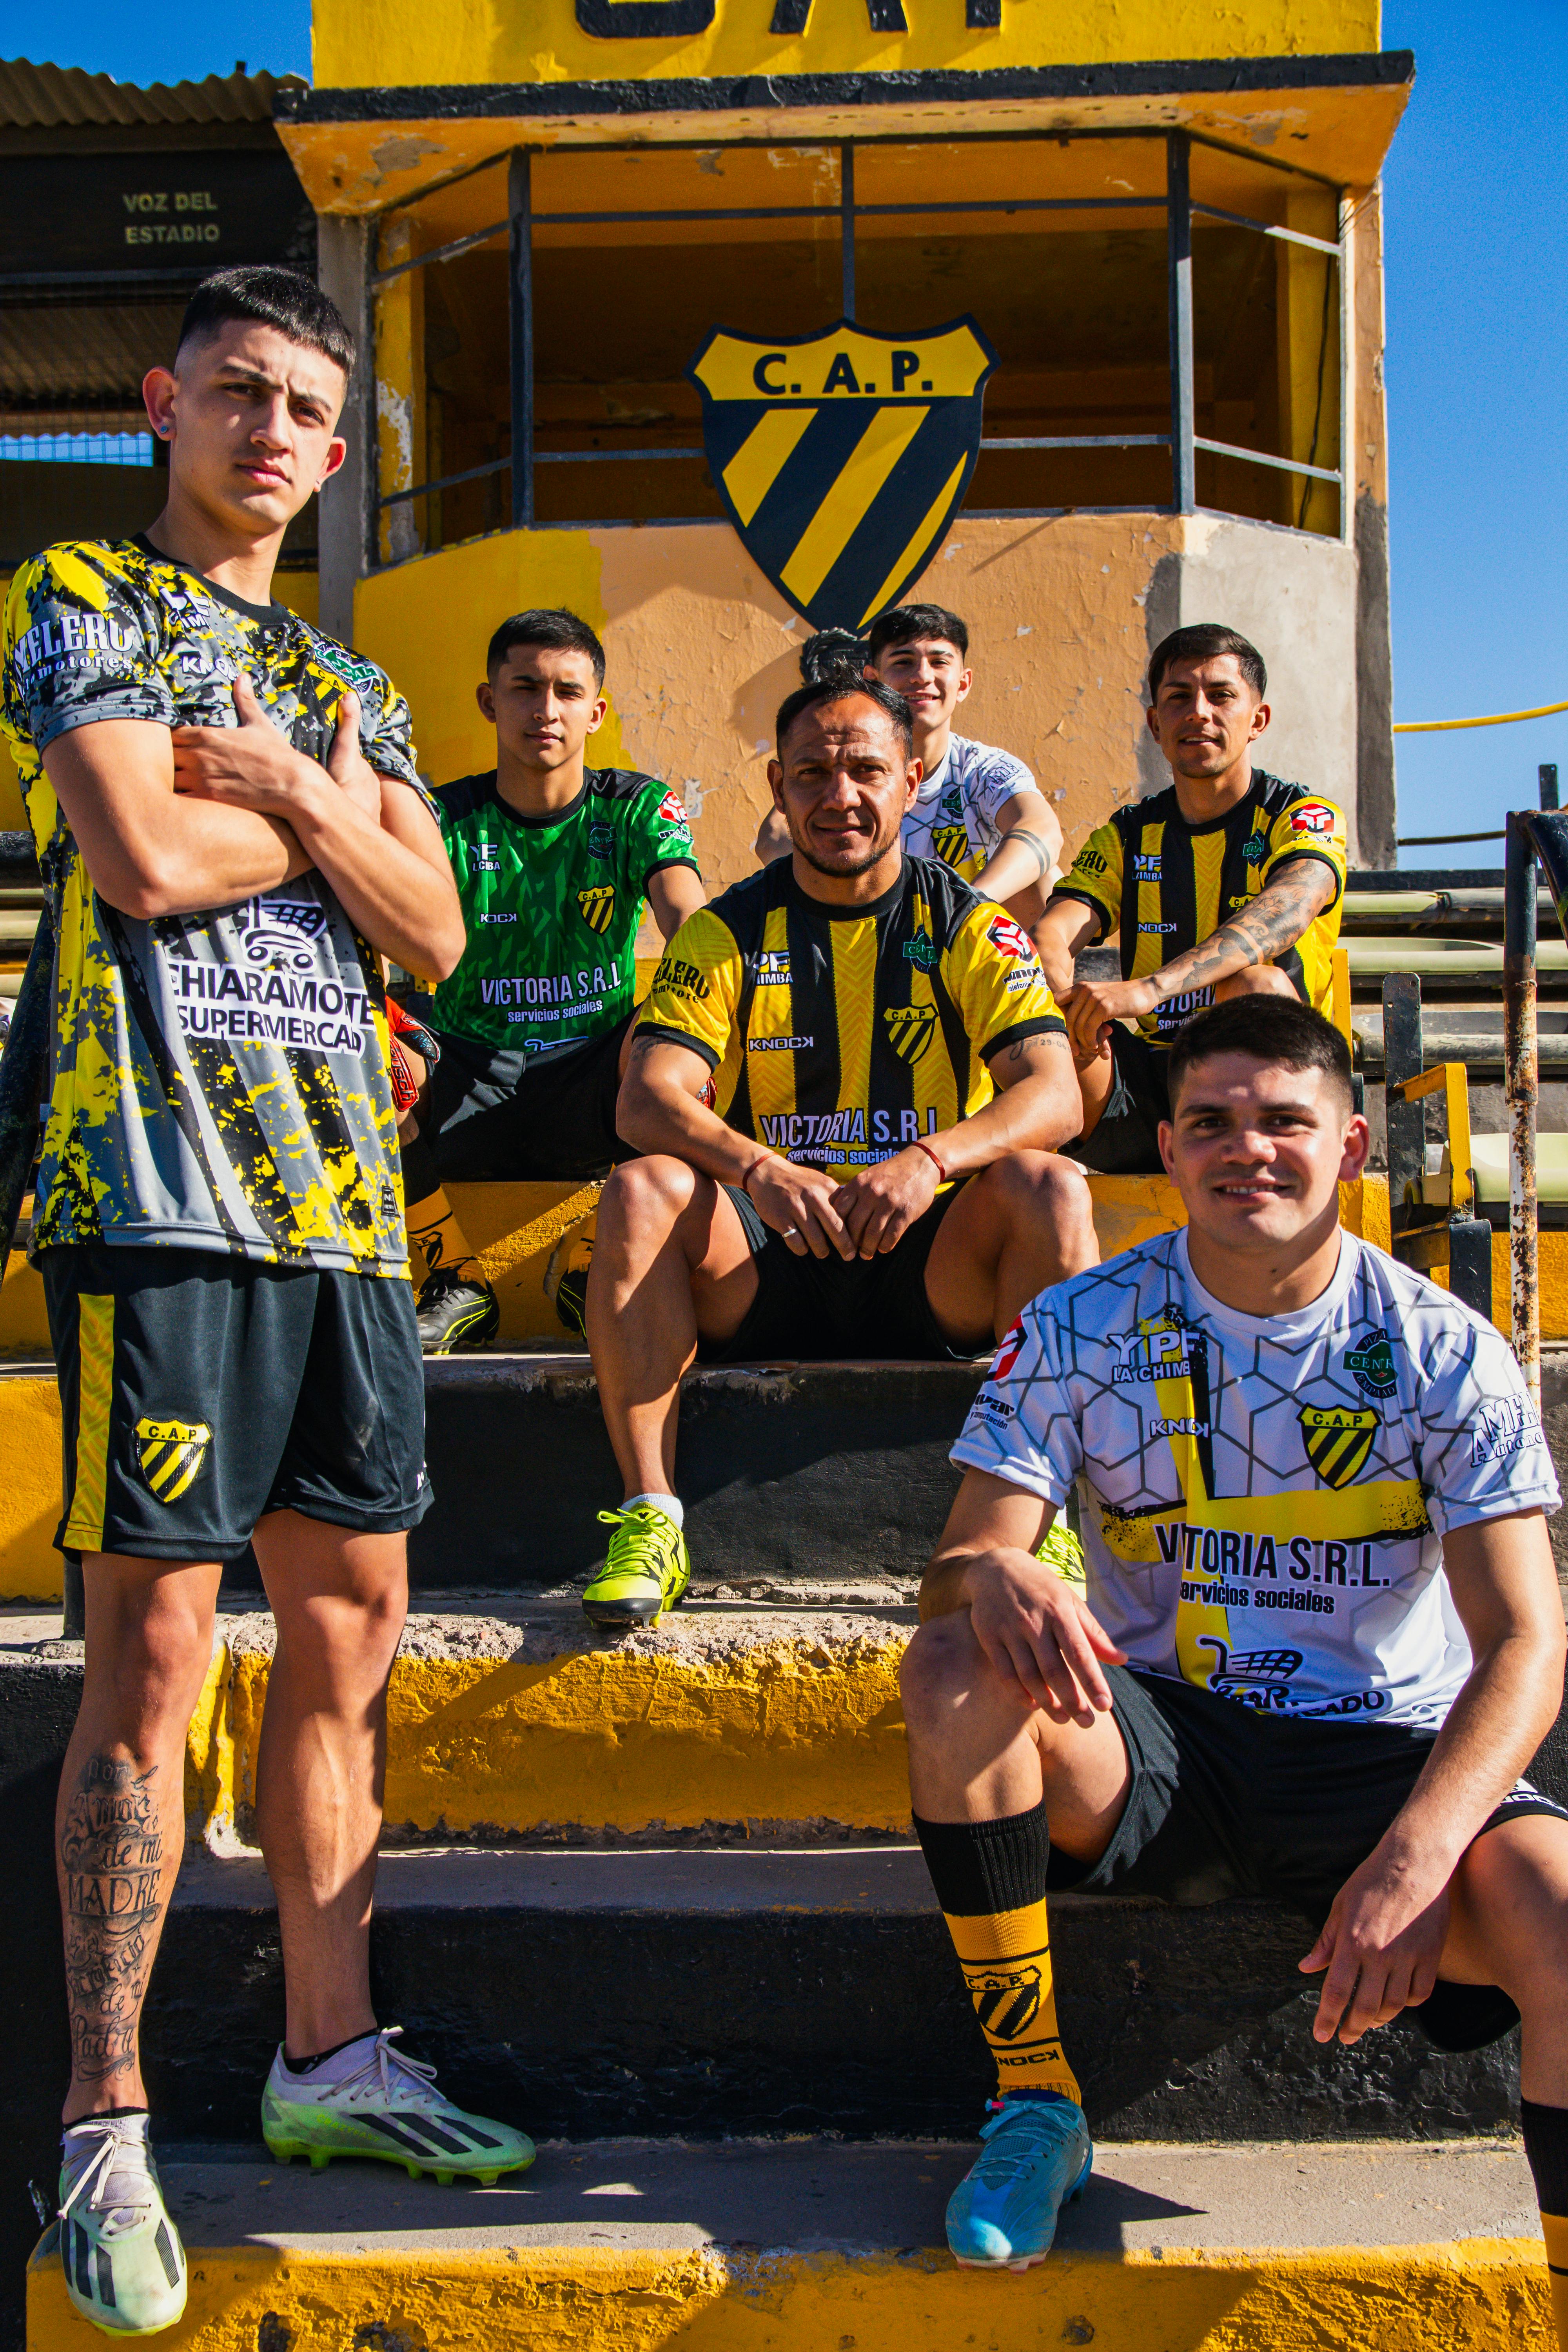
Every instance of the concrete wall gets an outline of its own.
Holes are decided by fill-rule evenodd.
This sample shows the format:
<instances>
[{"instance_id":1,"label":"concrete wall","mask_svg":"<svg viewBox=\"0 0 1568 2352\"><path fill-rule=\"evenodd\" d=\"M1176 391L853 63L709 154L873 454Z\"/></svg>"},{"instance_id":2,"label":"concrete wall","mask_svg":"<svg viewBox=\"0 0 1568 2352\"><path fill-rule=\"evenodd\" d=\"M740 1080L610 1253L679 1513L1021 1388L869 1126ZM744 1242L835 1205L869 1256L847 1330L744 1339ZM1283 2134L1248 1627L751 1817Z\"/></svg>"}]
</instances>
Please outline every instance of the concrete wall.
<instances>
[{"instance_id":1,"label":"concrete wall","mask_svg":"<svg viewBox=\"0 0 1568 2352\"><path fill-rule=\"evenodd\" d=\"M1118 804L1169 781L1144 732L1142 680L1152 644L1181 620L1226 618L1257 638L1272 670L1275 720L1265 745L1267 764L1330 794L1355 819L1357 778L1354 551L1340 542L1247 521L1150 515L961 518L913 592L961 611L970 626L976 682L961 726L1026 758L1058 810L1069 851ZM684 794L710 888L752 871L752 839L768 801L764 772L776 706L795 683L805 627L761 574L728 525L500 533L379 572L359 583L354 604L355 643L386 667L411 701L422 771L437 783L493 763L493 737L473 702L488 635L506 613L531 604L567 604L599 629L606 644L611 714L591 756L601 765L626 760L668 778Z\"/></svg>"}]
</instances>

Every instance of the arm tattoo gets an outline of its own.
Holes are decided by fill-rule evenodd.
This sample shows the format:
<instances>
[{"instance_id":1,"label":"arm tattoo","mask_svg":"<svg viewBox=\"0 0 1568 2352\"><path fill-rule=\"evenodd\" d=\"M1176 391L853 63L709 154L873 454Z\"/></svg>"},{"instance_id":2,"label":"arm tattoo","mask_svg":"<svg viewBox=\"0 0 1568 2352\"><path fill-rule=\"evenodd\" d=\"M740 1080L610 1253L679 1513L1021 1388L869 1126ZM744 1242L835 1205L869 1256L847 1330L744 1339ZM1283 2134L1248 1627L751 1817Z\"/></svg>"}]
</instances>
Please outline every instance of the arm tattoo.
<instances>
[{"instance_id":1,"label":"arm tattoo","mask_svg":"<svg viewBox=\"0 0 1568 2352\"><path fill-rule=\"evenodd\" d=\"M1048 847L1037 834L1024 826L1016 826L1004 836L1002 846L1014 843L1027 846L1037 860L1037 878L1043 878L1049 871L1053 861Z\"/></svg>"},{"instance_id":2,"label":"arm tattoo","mask_svg":"<svg viewBox=\"0 0 1568 2352\"><path fill-rule=\"evenodd\" d=\"M1298 941L1334 890L1334 873L1321 859L1292 859L1248 905L1201 943L1163 968L1157 978L1168 997L1217 983L1236 971L1268 962Z\"/></svg>"},{"instance_id":3,"label":"arm tattoo","mask_svg":"<svg viewBox=\"0 0 1568 2352\"><path fill-rule=\"evenodd\" d=\"M130 1762L100 1753L89 1758L66 1811L58 1840L65 1897L65 1959L73 2053L79 2080L100 2082L132 2072L135 2063L137 2028L163 1911L164 1843L154 1790L157 1767L138 1777Z\"/></svg>"}]
</instances>

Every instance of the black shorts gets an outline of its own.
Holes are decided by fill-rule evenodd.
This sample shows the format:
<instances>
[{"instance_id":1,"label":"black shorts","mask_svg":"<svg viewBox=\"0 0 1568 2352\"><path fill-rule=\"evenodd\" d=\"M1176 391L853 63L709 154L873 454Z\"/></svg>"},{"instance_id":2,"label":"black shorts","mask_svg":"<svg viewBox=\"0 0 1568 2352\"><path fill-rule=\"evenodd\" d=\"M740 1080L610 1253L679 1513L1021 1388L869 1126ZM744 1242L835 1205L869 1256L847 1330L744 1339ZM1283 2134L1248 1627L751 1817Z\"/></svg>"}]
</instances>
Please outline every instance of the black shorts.
<instances>
[{"instance_id":1,"label":"black shorts","mask_svg":"<svg viewBox=\"0 0 1568 2352\"><path fill-rule=\"evenodd\" d=\"M1100 1121L1088 1139L1063 1146L1065 1152L1096 1172L1107 1174L1159 1174L1164 1171L1158 1147L1158 1124L1169 1118L1168 1048L1151 1046L1142 1035L1117 1023L1111 1026L1110 1040L1113 1076L1110 1096Z\"/></svg>"},{"instance_id":2,"label":"black shorts","mask_svg":"<svg viewBox=\"0 0 1568 2352\"><path fill-rule=\"evenodd\" d=\"M60 1549L180 1561L227 1561L242 1557L258 1520L279 1508L363 1533L395 1533L417 1524L432 1500L424 1458L424 1377L412 1288L408 1279L260 1265L199 1249L93 1245L52 1248L40 1260L63 1410L65 1512L55 1540Z\"/></svg>"},{"instance_id":3,"label":"black shorts","mask_svg":"<svg viewBox=\"0 0 1568 2352\"><path fill-rule=\"evenodd\" d=\"M616 1133L615 1119L622 1043L633 1014L614 1029L575 1049L542 1060L454 1034L436 1032L441 1050L419 1118L421 1136L429 1142L442 1181L582 1180L605 1175L612 1166L637 1155Z\"/></svg>"},{"instance_id":4,"label":"black shorts","mask_svg":"<svg viewBox=\"0 0 1568 2352\"><path fill-rule=\"evenodd\" d=\"M928 1302L924 1278L927 1260L940 1224L968 1180L964 1178L939 1195L890 1251L868 1260L795 1255L783 1238L765 1224L749 1196L736 1187L724 1187L744 1226L758 1276L758 1292L740 1328L728 1340L699 1340L698 1360L710 1363L763 1360L968 1360L972 1351L950 1347Z\"/></svg>"},{"instance_id":5,"label":"black shorts","mask_svg":"<svg viewBox=\"0 0 1568 2352\"><path fill-rule=\"evenodd\" d=\"M1320 1928L1343 1883L1372 1852L1414 1789L1437 1735L1397 1727L1267 1716L1180 1681L1110 1665L1106 1672L1132 1774L1125 1808L1107 1852L1089 1867L1053 1851L1048 1885L1062 1891L1150 1896L1185 1906L1240 1896L1268 1899L1294 1909ZM1518 2011L1500 1990L1440 1981L1430 2000L1408 2012L1439 2047L1474 2049L1498 2038L1518 2021ZM1568 1821L1568 1812L1521 1780L1481 1829L1533 1813Z\"/></svg>"}]
</instances>

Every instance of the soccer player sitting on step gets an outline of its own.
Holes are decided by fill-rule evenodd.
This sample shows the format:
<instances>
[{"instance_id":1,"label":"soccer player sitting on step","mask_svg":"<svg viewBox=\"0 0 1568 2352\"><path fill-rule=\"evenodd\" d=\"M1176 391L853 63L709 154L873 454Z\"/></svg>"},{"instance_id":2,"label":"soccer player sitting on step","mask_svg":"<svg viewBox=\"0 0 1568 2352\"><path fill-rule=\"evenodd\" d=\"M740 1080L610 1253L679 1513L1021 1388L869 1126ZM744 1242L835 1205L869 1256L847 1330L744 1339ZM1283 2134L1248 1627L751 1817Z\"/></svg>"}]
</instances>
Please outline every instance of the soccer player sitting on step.
<instances>
[{"instance_id":1,"label":"soccer player sitting on step","mask_svg":"<svg viewBox=\"0 0 1568 2352\"><path fill-rule=\"evenodd\" d=\"M668 948L639 1019L618 1110L620 1129L647 1156L617 1168L604 1189L586 1298L586 1333L625 1493L604 1568L584 1597L592 1622L618 1627L653 1620L685 1593L690 1571L674 1475L679 1386L689 1363L787 1358L946 1360L974 1356L1040 1290L1097 1260L1086 1180L1054 1150L1080 1116L1063 1025L1025 931L940 861L906 856L900 832L919 782L909 706L879 680L840 676L792 693L779 711L770 782L795 848L689 919Z\"/></svg>"},{"instance_id":2,"label":"soccer player sitting on step","mask_svg":"<svg viewBox=\"0 0 1568 2352\"><path fill-rule=\"evenodd\" d=\"M1341 1034L1300 1003L1265 997L1209 1009L1173 1042L1162 1151L1189 1222L1034 1302L1006 1336L952 1454L965 1476L921 1591L921 1622L901 1669L913 1811L931 1874L1000 2076L984 2151L948 2205L948 2242L961 2263L1020 2267L1047 2255L1061 2201L1087 2179L1092 2154L1078 2083L1058 2032L1046 1912L1051 1890L1205 1904L1227 1895L1269 1899L1304 1916L1300 1969L1321 1980L1312 2032L1348 2044L1405 2011L1440 2051L1479 2049L1521 2021L1522 2132L1542 2211L1561 2343L1568 2347L1568 1815L1521 1778L1563 1702L1564 1619L1544 1519L1560 1499L1538 1412L1501 1335L1447 1292L1340 1228L1339 1185L1360 1175L1369 1145ZM1076 1591L1034 1555L1077 1482L1088 1591ZM1004 1979L1031 1998L997 2000Z\"/></svg>"},{"instance_id":3,"label":"soccer player sitting on step","mask_svg":"<svg viewBox=\"0 0 1568 2352\"><path fill-rule=\"evenodd\" d=\"M1101 1173L1159 1173L1158 1126L1168 1116L1167 1049L1184 1024L1207 1004L1247 993L1278 994L1328 1010L1346 864L1344 817L1332 803L1254 766L1250 751L1269 723L1265 666L1256 648L1232 629L1205 624L1177 630L1158 646L1149 664L1147 724L1173 775L1171 788L1119 810L1085 842L1034 936L1044 967L1067 1016L1085 1112L1073 1156ZM1074 960L1081 948L1115 937L1122 978L1074 983Z\"/></svg>"},{"instance_id":4,"label":"soccer player sitting on step","mask_svg":"<svg viewBox=\"0 0 1568 2352\"><path fill-rule=\"evenodd\" d=\"M864 647L849 631L826 630L804 643L799 658L804 680L811 684L837 667L874 676L904 697L911 710L921 782L903 825L903 846L910 856L940 858L984 896L1004 904L1032 935L1044 914L1050 878L1057 873L1062 847L1061 825L1026 763L1005 751L953 733L952 719L973 687L967 626L958 615L936 604L916 604L889 610L873 624ZM776 807L766 815L757 836L756 854L764 864L789 854L793 845L784 815Z\"/></svg>"},{"instance_id":5,"label":"soccer player sitting on step","mask_svg":"<svg viewBox=\"0 0 1568 2352\"><path fill-rule=\"evenodd\" d=\"M636 1003L636 941L646 899L666 940L705 899L684 806L665 782L633 769L587 769L584 748L605 719L604 649L591 627L566 610L531 610L506 619L492 635L477 702L497 734L497 767L437 789L435 796L468 927L468 948L454 975L415 1003L439 1052L434 1063L401 1045L420 1097L400 1126L410 1242L426 1260L417 1319L426 1355L481 1345L495 1334L500 1308L443 1191L446 1180L594 1178L632 1151L616 1126L616 1104Z\"/></svg>"}]
</instances>

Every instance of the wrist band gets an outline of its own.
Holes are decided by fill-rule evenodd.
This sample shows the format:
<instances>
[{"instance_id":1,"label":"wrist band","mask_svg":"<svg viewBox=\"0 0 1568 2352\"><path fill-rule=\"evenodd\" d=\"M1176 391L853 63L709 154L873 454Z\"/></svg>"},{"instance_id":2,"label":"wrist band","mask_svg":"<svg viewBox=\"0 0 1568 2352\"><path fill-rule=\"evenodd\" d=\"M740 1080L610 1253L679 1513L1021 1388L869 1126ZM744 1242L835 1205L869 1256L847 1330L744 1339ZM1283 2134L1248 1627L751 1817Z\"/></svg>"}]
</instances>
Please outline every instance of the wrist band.
<instances>
[{"instance_id":1,"label":"wrist band","mask_svg":"<svg viewBox=\"0 0 1568 2352\"><path fill-rule=\"evenodd\" d=\"M941 1181L945 1183L951 1180L937 1153L925 1142L916 1139L913 1147L924 1153L936 1168Z\"/></svg>"},{"instance_id":2,"label":"wrist band","mask_svg":"<svg viewBox=\"0 0 1568 2352\"><path fill-rule=\"evenodd\" d=\"M763 1153L752 1162L742 1176L741 1189L749 1197L749 1184L751 1177L757 1170L764 1165L771 1155Z\"/></svg>"}]
</instances>

